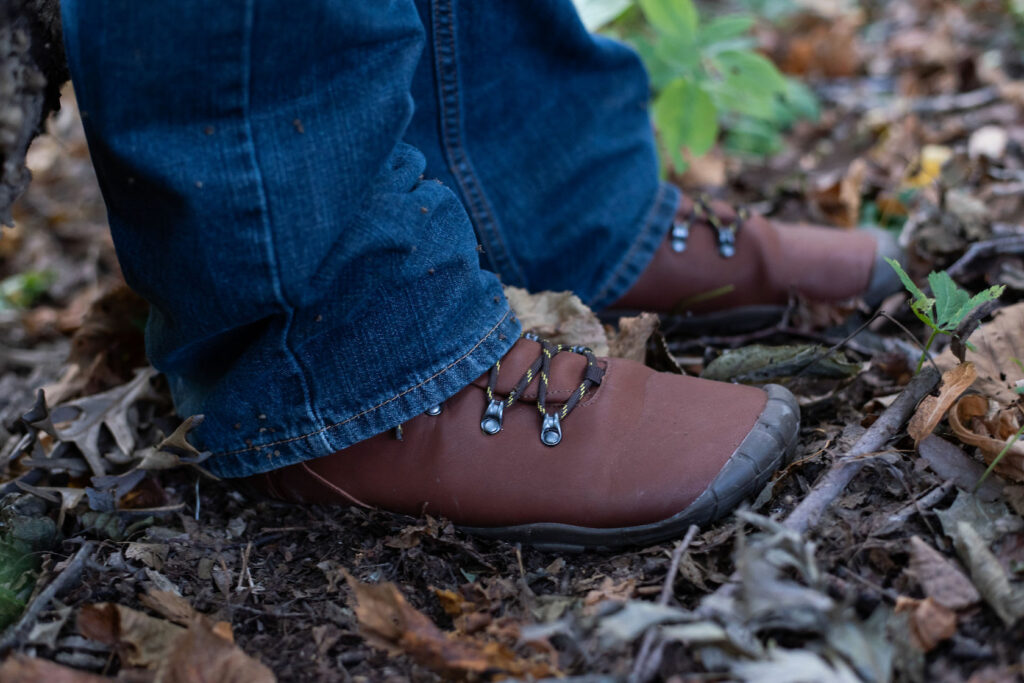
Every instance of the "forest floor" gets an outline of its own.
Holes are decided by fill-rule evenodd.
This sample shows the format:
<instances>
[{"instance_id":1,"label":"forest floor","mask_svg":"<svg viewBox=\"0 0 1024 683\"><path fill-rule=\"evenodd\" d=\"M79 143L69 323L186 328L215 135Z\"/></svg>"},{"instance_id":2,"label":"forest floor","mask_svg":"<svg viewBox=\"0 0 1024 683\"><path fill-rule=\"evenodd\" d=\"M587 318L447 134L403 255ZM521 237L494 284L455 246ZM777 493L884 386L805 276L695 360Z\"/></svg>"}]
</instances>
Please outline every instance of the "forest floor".
<instances>
[{"instance_id":1,"label":"forest floor","mask_svg":"<svg viewBox=\"0 0 1024 683\"><path fill-rule=\"evenodd\" d=\"M821 120L797 124L779 153L766 160L741 160L715 150L677 181L785 220L824 222L848 230L867 220L899 234L916 281L942 270L972 294L994 284L1007 287L993 316L976 332L968 370L937 342L936 363L948 373L942 391L915 411L907 388L926 332L900 293L882 303L886 314L850 340L847 334L871 316L861 308L794 303L784 321L745 334L718 335L669 320L638 347L650 363L700 374L719 355L736 360L725 378L781 382L797 393L804 415L796 457L743 512L677 542L616 553L559 554L469 537L442 519L417 519L367 510L296 506L258 500L202 473L198 455L184 443L162 379L146 367L142 336L146 306L123 287L72 94L29 152L34 179L0 245L0 494L0 616L0 681L411 680L574 677L589 681L1024 681L1024 445L1012 445L997 471L977 487L986 464L1009 441L1022 419L1016 384L1024 374L1024 162L1024 29L999 1L894 0L855 10L831 1L757 33L768 54L812 86L822 99ZM594 324L584 311L535 321L547 335ZM828 502L800 522L792 512L808 496ZM829 476L854 474L850 484L832 489ZM841 342L843 359L818 353ZM925 392L938 377L925 367ZM765 354L758 345L791 347Z\"/></svg>"}]
</instances>

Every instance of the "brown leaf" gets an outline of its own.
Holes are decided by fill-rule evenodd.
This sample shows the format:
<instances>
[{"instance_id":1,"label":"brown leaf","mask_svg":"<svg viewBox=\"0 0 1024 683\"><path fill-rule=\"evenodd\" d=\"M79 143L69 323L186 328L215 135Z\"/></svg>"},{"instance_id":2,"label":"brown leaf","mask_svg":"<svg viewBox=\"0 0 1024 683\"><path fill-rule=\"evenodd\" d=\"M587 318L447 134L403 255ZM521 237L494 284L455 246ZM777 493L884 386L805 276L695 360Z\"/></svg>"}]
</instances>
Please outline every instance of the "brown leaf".
<instances>
[{"instance_id":1,"label":"brown leaf","mask_svg":"<svg viewBox=\"0 0 1024 683\"><path fill-rule=\"evenodd\" d=\"M976 349L967 351L966 358L973 363L979 376L972 386L977 391L1006 405L1016 402L1021 397L1013 390L1018 382L1024 382L1024 369L1013 360L1024 360L1024 302L996 310L991 321L984 324L967 339ZM942 369L952 368L957 362L951 351L947 349L935 359Z\"/></svg>"},{"instance_id":2,"label":"brown leaf","mask_svg":"<svg viewBox=\"0 0 1024 683\"><path fill-rule=\"evenodd\" d=\"M833 175L820 180L817 188L811 192L811 198L817 210L825 220L833 224L845 227L854 227L858 224L860 216L862 189L867 170L867 163L862 159L855 159L841 176Z\"/></svg>"},{"instance_id":3,"label":"brown leaf","mask_svg":"<svg viewBox=\"0 0 1024 683\"><path fill-rule=\"evenodd\" d=\"M618 330L614 335L609 338L609 356L624 358L643 363L646 358L648 341L658 328L659 322L659 317L653 313L646 312L634 317L624 317L619 319Z\"/></svg>"},{"instance_id":4,"label":"brown leaf","mask_svg":"<svg viewBox=\"0 0 1024 683\"><path fill-rule=\"evenodd\" d=\"M183 597L170 591L151 589L147 593L138 595L140 603L164 617L180 625L188 625L193 620L197 613L190 603Z\"/></svg>"},{"instance_id":5,"label":"brown leaf","mask_svg":"<svg viewBox=\"0 0 1024 683\"><path fill-rule=\"evenodd\" d=\"M168 658L163 662L157 678L164 683L192 683L196 681L215 681L219 683L273 683L276 679L270 669L241 650L231 640L224 638L226 622L213 623L202 616L197 616L183 635L176 640Z\"/></svg>"},{"instance_id":6,"label":"brown leaf","mask_svg":"<svg viewBox=\"0 0 1024 683\"><path fill-rule=\"evenodd\" d=\"M927 395L918 406L908 425L908 434L915 439L915 445L932 433L953 403L977 378L977 373L972 362L964 362L947 371L943 374L938 396Z\"/></svg>"},{"instance_id":7,"label":"brown leaf","mask_svg":"<svg viewBox=\"0 0 1024 683\"><path fill-rule=\"evenodd\" d=\"M84 606L79 613L78 628L83 636L113 646L125 665L144 667L155 670L155 679L167 683L187 683L199 680L208 680L226 683L272 683L275 679L270 670L234 645L230 625L224 622L214 623L201 614L195 614L186 628L110 602ZM171 602L164 596L150 600L165 607ZM180 611L183 607L179 604L173 608Z\"/></svg>"},{"instance_id":8,"label":"brown leaf","mask_svg":"<svg viewBox=\"0 0 1024 683\"><path fill-rule=\"evenodd\" d=\"M990 464L1003 449L1015 433L1020 425L1020 411L1016 408L1000 408L997 403L979 395L968 395L958 400L949 414L949 423L955 434L963 443L978 447L985 461ZM1024 440L1017 440L1009 449L994 470L1001 475L1018 482L1024 481Z\"/></svg>"},{"instance_id":9,"label":"brown leaf","mask_svg":"<svg viewBox=\"0 0 1024 683\"><path fill-rule=\"evenodd\" d=\"M586 594L583 601L585 613L595 613L601 604L609 601L623 603L632 598L636 590L637 581L632 578L616 581L609 577L605 577L600 585Z\"/></svg>"},{"instance_id":10,"label":"brown leaf","mask_svg":"<svg viewBox=\"0 0 1024 683\"><path fill-rule=\"evenodd\" d=\"M14 654L3 662L0 666L0 680L4 683L38 683L42 681L49 683L109 683L113 679L69 668L47 660L18 654Z\"/></svg>"},{"instance_id":11,"label":"brown leaf","mask_svg":"<svg viewBox=\"0 0 1024 683\"><path fill-rule=\"evenodd\" d=\"M355 598L354 610L358 619L362 635L369 644L393 655L404 653L423 665L446 676L462 679L486 673L501 673L512 676L530 676L538 678L561 675L552 664L542 659L532 661L519 657L510 649L502 644L473 637L441 631L430 619L408 604L395 585L390 583L372 584L361 582L346 572L345 576Z\"/></svg>"},{"instance_id":12,"label":"brown leaf","mask_svg":"<svg viewBox=\"0 0 1024 683\"><path fill-rule=\"evenodd\" d=\"M155 618L138 611L112 603L99 603L83 606L78 617L78 629L84 637L115 647L123 662L130 666L154 668L167 657L174 645L175 640L183 634L185 629L164 620Z\"/></svg>"},{"instance_id":13,"label":"brown leaf","mask_svg":"<svg viewBox=\"0 0 1024 683\"><path fill-rule=\"evenodd\" d=\"M961 447L933 434L920 441L918 452L922 459L928 463L929 468L944 480L952 480L957 487L966 491L973 491L985 470L985 466L967 455ZM996 478L985 480L975 493L980 500L988 502L1001 498L1003 486Z\"/></svg>"},{"instance_id":14,"label":"brown leaf","mask_svg":"<svg viewBox=\"0 0 1024 683\"><path fill-rule=\"evenodd\" d=\"M895 613L910 612L910 631L913 644L924 652L928 652L935 648L939 643L953 636L956 631L956 615L952 610L929 597L924 600L918 600L899 595L895 608Z\"/></svg>"},{"instance_id":15,"label":"brown leaf","mask_svg":"<svg viewBox=\"0 0 1024 683\"><path fill-rule=\"evenodd\" d=\"M531 331L554 343L588 346L599 356L608 356L608 340L604 328L594 313L572 292L554 292L548 291L532 294L524 289L507 286L503 288L511 307L518 317L524 331Z\"/></svg>"},{"instance_id":16,"label":"brown leaf","mask_svg":"<svg viewBox=\"0 0 1024 683\"><path fill-rule=\"evenodd\" d=\"M951 609L963 609L979 602L982 598L971 581L961 570L957 564L936 550L919 537L914 535L910 542L910 570L920 583L926 596Z\"/></svg>"}]
</instances>

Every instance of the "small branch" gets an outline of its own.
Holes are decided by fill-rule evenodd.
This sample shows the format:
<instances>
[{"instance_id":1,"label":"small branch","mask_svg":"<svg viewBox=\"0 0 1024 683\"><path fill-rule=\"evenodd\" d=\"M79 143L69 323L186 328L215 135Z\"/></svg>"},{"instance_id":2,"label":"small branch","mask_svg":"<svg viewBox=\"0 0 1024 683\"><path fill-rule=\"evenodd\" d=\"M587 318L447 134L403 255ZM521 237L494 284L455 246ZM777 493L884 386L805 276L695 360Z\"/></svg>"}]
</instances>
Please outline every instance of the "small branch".
<instances>
[{"instance_id":1,"label":"small branch","mask_svg":"<svg viewBox=\"0 0 1024 683\"><path fill-rule=\"evenodd\" d=\"M0 638L0 654L4 654L19 643L27 634L38 618L41 612L49 605L52 600L65 590L68 585L78 580L86 562L94 550L94 542L85 542L68 564L30 604L17 622L8 628Z\"/></svg>"},{"instance_id":2,"label":"small branch","mask_svg":"<svg viewBox=\"0 0 1024 683\"><path fill-rule=\"evenodd\" d=\"M646 633L629 679L630 683L645 683L653 678L657 667L660 663L660 649L657 656L652 656L652 650L656 635L656 629L651 629ZM674 550L668 572L657 603L663 606L667 604L672 594L674 582L682 557L691 544L698 530L697 525L691 525L683 539L679 542Z\"/></svg>"},{"instance_id":3,"label":"small branch","mask_svg":"<svg viewBox=\"0 0 1024 683\"><path fill-rule=\"evenodd\" d=\"M912 379L896 399L854 445L848 453L839 457L825 475L821 477L801 503L793 510L784 522L785 527L804 533L822 518L826 509L846 487L866 462L864 456L880 451L910 417L920 400L934 389L940 378L938 371L927 367Z\"/></svg>"}]
</instances>

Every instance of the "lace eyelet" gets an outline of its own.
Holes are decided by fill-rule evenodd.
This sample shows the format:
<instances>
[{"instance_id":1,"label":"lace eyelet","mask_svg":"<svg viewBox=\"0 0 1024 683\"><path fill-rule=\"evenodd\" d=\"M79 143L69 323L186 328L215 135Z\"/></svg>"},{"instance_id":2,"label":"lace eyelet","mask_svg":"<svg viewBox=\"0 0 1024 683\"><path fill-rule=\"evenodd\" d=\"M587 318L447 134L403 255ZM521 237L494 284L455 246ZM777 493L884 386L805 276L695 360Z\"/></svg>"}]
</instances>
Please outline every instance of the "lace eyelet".
<instances>
[{"instance_id":1,"label":"lace eyelet","mask_svg":"<svg viewBox=\"0 0 1024 683\"><path fill-rule=\"evenodd\" d=\"M553 447L560 443L562 436L559 414L555 413L545 414L543 421L540 438L544 445Z\"/></svg>"},{"instance_id":2,"label":"lace eyelet","mask_svg":"<svg viewBox=\"0 0 1024 683\"><path fill-rule=\"evenodd\" d=\"M480 424L482 430L485 434L494 435L501 431L503 420L504 403L496 399L492 399L489 403L486 409Z\"/></svg>"}]
</instances>

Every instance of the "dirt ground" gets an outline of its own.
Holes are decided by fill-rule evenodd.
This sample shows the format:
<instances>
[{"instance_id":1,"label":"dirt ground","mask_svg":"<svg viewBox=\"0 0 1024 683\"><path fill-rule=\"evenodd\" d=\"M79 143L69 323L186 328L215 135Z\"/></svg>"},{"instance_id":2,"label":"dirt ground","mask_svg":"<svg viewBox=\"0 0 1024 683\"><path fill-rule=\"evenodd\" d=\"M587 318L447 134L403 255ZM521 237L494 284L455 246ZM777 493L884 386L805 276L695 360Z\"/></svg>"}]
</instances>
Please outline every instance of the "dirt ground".
<instances>
[{"instance_id":1,"label":"dirt ground","mask_svg":"<svg viewBox=\"0 0 1024 683\"><path fill-rule=\"evenodd\" d=\"M776 62L811 85L822 100L821 118L794 126L782 151L766 160L738 159L716 149L675 180L785 220L824 222L848 230L867 220L899 235L917 283L941 270L972 294L994 285L1006 286L960 364L942 335L932 350L945 379L940 391L931 362L908 390L926 331L901 293L885 301L877 319L861 305L827 306L794 300L785 319L743 334L720 334L668 318L654 334L647 321L632 321L631 351L656 366L701 374L716 359L729 358L724 379L781 382L797 393L804 415L796 458L741 513L677 542L613 554L559 554L469 537L445 521L361 510L295 506L260 500L206 475L158 374L147 368L141 334L147 308L123 286L72 94L28 154L34 178L0 244L0 509L0 663L0 680L404 681L572 678L583 681L1015 681L1024 679L1024 445L1012 443L1022 418L1017 381L1024 381L1024 91L1024 13L1015 19L1004 1L895 0L877 3L805 2L808 9L782 22L759 25L757 38ZM798 504L824 496L826 505L799 523ZM548 334L570 326L565 318L537 321ZM828 495L831 480L846 467L854 478ZM995 472L978 485L988 463L1010 443Z\"/></svg>"}]
</instances>

